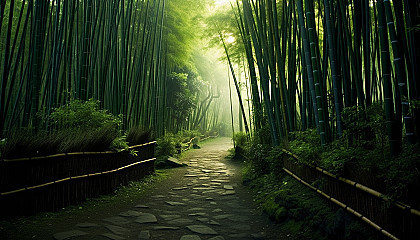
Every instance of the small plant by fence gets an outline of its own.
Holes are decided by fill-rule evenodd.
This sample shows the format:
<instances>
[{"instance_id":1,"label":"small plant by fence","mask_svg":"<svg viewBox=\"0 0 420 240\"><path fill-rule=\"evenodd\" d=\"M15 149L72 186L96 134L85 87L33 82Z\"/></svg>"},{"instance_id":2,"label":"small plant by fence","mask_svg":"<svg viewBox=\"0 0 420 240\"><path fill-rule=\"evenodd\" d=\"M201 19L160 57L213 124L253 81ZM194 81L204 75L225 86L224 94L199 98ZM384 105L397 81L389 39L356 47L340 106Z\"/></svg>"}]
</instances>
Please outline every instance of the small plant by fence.
<instances>
[{"instance_id":1,"label":"small plant by fence","mask_svg":"<svg viewBox=\"0 0 420 240\"><path fill-rule=\"evenodd\" d=\"M420 212L402 203L394 202L375 190L366 187L353 181L334 175L324 170L303 165L296 163L297 157L289 152L283 151L288 154L289 158L283 158L284 162L284 170L304 184L316 191L336 204L344 208L378 230L391 239L417 239L420 235Z\"/></svg>"},{"instance_id":2,"label":"small plant by fence","mask_svg":"<svg viewBox=\"0 0 420 240\"><path fill-rule=\"evenodd\" d=\"M41 211L54 211L66 206L80 203L88 198L111 193L118 187L126 184L131 181L138 180L154 171L155 151L156 141L131 147L127 150L119 152L86 152L59 154L42 157L14 159L5 159L0 162L0 207L1 217L7 217L25 214L30 214Z\"/></svg>"}]
</instances>

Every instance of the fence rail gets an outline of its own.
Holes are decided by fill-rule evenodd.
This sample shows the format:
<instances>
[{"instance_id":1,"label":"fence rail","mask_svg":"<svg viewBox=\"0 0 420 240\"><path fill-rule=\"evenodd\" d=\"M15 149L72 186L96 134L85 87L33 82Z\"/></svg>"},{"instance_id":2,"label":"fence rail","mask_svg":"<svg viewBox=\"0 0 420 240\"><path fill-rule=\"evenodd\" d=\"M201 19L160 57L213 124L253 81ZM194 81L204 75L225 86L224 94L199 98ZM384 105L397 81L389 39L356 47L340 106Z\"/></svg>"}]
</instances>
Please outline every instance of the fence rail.
<instances>
[{"instance_id":1,"label":"fence rail","mask_svg":"<svg viewBox=\"0 0 420 240\"><path fill-rule=\"evenodd\" d=\"M291 158L283 158L284 164L284 170L289 174L305 185L316 191L334 203L350 212L391 239L417 239L420 235L420 212L403 203L390 200L377 191L348 179L333 174L320 168L316 168L299 164L294 160L299 160L297 156L285 150L282 150Z\"/></svg>"},{"instance_id":2,"label":"fence rail","mask_svg":"<svg viewBox=\"0 0 420 240\"><path fill-rule=\"evenodd\" d=\"M1 217L7 217L49 210L56 210L68 205L81 203L88 198L110 193L119 186L126 185L129 181L138 180L154 171L155 142L152 142L131 147L127 150L119 152L88 152L57 154L43 157L12 159L5 159L0 164L0 205Z\"/></svg>"}]
</instances>

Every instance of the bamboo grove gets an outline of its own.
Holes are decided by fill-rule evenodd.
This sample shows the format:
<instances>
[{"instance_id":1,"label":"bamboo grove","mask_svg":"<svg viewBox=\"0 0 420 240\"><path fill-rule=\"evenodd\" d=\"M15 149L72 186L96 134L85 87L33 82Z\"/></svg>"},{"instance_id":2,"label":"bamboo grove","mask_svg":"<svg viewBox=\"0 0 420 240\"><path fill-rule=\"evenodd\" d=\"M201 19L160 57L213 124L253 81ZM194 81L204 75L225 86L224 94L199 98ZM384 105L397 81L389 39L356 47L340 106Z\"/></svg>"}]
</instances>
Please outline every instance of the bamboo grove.
<instances>
[{"instance_id":1,"label":"bamboo grove","mask_svg":"<svg viewBox=\"0 0 420 240\"><path fill-rule=\"evenodd\" d=\"M379 104L385 110L387 131L391 151L394 155L399 152L403 140L411 144L419 141L420 113L418 105L420 97L420 74L418 66L420 51L416 44L420 40L418 32L420 7L418 1L402 0L359 1L303 0L278 1L274 0L241 0L231 4L235 17L235 24L239 32L239 37L247 63L253 110L252 119L254 130L260 130L265 123L269 126L272 144L279 145L282 138L287 138L290 132L304 130L308 128L317 128L323 146L342 136L346 126L342 120L343 109L350 108L366 109L373 104Z\"/></svg>"},{"instance_id":2,"label":"bamboo grove","mask_svg":"<svg viewBox=\"0 0 420 240\"><path fill-rule=\"evenodd\" d=\"M50 123L41 120L44 116L48 116L54 109L67 103L73 99L87 100L92 99L99 100L101 107L116 115L124 116L124 129L137 126L154 129L158 136L162 135L166 129L182 129L196 127L204 122L209 115L199 109L194 110L195 104L202 105L204 110L208 109L211 101L217 97L214 90L209 98L198 93L199 89L185 98L191 101L184 112L175 110L173 96L178 96L177 87L185 88L186 82L193 82L200 78L192 65L192 47L195 36L191 35L194 14L189 15L184 13L200 3L182 4L176 0L1 0L0 11L0 74L1 89L0 96L0 129L1 137L22 127L49 131ZM193 115L196 120L187 125L182 114ZM210 89L210 84L204 84L206 89Z\"/></svg>"}]
</instances>

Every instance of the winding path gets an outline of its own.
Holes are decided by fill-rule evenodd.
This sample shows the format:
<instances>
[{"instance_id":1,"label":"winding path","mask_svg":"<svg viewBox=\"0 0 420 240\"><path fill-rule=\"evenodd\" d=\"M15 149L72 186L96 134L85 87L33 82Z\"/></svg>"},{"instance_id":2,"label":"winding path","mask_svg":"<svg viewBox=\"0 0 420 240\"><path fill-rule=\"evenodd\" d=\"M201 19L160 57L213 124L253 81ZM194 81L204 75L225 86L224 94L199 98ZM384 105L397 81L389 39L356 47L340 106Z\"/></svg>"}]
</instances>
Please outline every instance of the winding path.
<instances>
[{"instance_id":1,"label":"winding path","mask_svg":"<svg viewBox=\"0 0 420 240\"><path fill-rule=\"evenodd\" d=\"M170 178L166 180L148 193L124 211L116 215L110 215L105 218L99 219L92 218L86 219L79 219L81 222L75 226L70 226L68 231L54 233L53 238L58 239L161 239L191 240L206 239L212 240L229 239L287 239L287 236L283 236L278 226L268 220L266 216L262 215L260 210L256 209L251 196L245 187L241 185L240 167L224 159L228 154L228 149L232 147L231 140L227 138L217 138L204 143L201 149L192 150L183 158L183 162L187 163L188 167L174 170Z\"/></svg>"}]
</instances>

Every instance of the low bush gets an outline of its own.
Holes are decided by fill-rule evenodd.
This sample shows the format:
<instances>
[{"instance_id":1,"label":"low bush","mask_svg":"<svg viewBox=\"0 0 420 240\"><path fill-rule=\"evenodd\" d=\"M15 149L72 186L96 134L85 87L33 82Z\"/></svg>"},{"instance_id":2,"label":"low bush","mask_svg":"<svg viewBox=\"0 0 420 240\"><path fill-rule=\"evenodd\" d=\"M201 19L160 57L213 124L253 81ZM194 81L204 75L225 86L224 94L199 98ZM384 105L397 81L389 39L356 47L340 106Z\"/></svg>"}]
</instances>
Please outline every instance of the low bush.
<instances>
[{"instance_id":1,"label":"low bush","mask_svg":"<svg viewBox=\"0 0 420 240\"><path fill-rule=\"evenodd\" d=\"M305 131L300 131L294 132L290 134L291 141L289 143L289 149L294 153L299 156L302 162L311 166L314 166L318 164L317 162L320 158L320 155L322 151L322 147L320 145L320 139L319 135L315 129L309 129Z\"/></svg>"},{"instance_id":2,"label":"low bush","mask_svg":"<svg viewBox=\"0 0 420 240\"><path fill-rule=\"evenodd\" d=\"M175 139L176 139L174 134L169 133L164 136L157 139L156 151L156 155L159 161L159 158L166 158L172 156L176 153L176 147L175 149L176 143Z\"/></svg>"},{"instance_id":3,"label":"low bush","mask_svg":"<svg viewBox=\"0 0 420 240\"><path fill-rule=\"evenodd\" d=\"M125 141L122 137L121 125L122 123L122 116L115 116L104 110L99 109L99 102L95 100L84 101L74 100L67 104L56 109L50 115L42 118L48 122L51 129L50 131L40 131L36 133L30 128L14 132L7 136L1 149L1 158L16 158L25 157L42 156L59 153L78 152L88 152L105 151L121 147L126 148Z\"/></svg>"},{"instance_id":4,"label":"low bush","mask_svg":"<svg viewBox=\"0 0 420 240\"><path fill-rule=\"evenodd\" d=\"M403 201L412 206L415 206L417 209L420 208L420 197L418 193L418 186L420 186L420 144L419 143L412 145L404 144L402 153L396 158L386 158L384 162L383 160L379 166L380 170L379 176L385 184L387 195L393 199Z\"/></svg>"},{"instance_id":5,"label":"low bush","mask_svg":"<svg viewBox=\"0 0 420 240\"><path fill-rule=\"evenodd\" d=\"M241 147L239 148L245 149L248 142L248 134L247 134L243 132L236 132L233 137L233 140L236 147Z\"/></svg>"},{"instance_id":6,"label":"low bush","mask_svg":"<svg viewBox=\"0 0 420 240\"><path fill-rule=\"evenodd\" d=\"M132 146L141 144L149 142L153 140L153 137L152 132L150 129L146 129L142 127L138 126L130 128L127 134L126 141L130 147L131 146Z\"/></svg>"},{"instance_id":7,"label":"low bush","mask_svg":"<svg viewBox=\"0 0 420 240\"><path fill-rule=\"evenodd\" d=\"M55 109L47 119L53 129L61 130L66 129L80 129L84 130L99 129L103 127L107 127L111 126L117 129L120 129L122 122L122 115L115 116L107 111L99 108L99 101L93 99L87 100L89 101L73 100L67 104Z\"/></svg>"}]
</instances>

